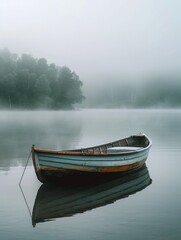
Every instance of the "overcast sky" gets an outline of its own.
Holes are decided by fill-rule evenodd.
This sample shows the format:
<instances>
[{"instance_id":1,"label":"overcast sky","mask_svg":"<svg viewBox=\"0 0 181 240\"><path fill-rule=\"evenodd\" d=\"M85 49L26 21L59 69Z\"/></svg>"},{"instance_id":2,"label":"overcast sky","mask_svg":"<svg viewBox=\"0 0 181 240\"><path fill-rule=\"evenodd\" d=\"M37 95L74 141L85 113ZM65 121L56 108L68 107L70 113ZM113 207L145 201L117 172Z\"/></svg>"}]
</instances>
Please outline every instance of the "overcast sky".
<instances>
[{"instance_id":1,"label":"overcast sky","mask_svg":"<svg viewBox=\"0 0 181 240\"><path fill-rule=\"evenodd\" d=\"M8 48L11 52L20 54L24 53L28 53L37 58L43 57L47 59L49 63L53 62L57 65L66 65L73 71L77 73L82 81L86 81L92 75L118 75L126 74L137 75L152 72L165 72L169 71L173 72L180 71L181 67L181 0L0 0L0 48Z\"/></svg>"}]
</instances>

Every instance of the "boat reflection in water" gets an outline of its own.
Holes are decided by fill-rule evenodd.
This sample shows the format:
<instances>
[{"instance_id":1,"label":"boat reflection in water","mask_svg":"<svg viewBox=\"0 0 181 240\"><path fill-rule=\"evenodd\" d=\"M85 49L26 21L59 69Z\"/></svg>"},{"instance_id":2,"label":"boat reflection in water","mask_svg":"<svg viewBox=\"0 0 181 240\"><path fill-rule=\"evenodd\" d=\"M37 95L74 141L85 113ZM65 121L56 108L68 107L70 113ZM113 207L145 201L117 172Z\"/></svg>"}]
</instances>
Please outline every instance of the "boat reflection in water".
<instances>
[{"instance_id":1,"label":"boat reflection in water","mask_svg":"<svg viewBox=\"0 0 181 240\"><path fill-rule=\"evenodd\" d=\"M32 223L34 227L38 223L48 221L59 218L73 216L74 214L81 213L102 206L112 203L117 200L126 197L139 191L150 185L152 181L150 178L148 170L145 164L143 167L133 172L129 172L125 174L121 173L110 175L111 174L100 176L96 175L96 177L89 176L72 179L69 177L62 179L60 183L56 184L50 183L44 183L38 190L33 209L32 219Z\"/></svg>"}]
</instances>

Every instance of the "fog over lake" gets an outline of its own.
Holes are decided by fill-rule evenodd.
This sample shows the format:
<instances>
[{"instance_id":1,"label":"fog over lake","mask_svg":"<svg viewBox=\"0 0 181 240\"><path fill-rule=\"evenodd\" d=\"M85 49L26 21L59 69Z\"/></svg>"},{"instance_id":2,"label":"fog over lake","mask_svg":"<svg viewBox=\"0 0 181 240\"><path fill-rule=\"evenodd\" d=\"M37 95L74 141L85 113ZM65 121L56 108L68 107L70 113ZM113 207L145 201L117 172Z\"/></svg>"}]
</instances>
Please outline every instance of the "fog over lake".
<instances>
[{"instance_id":1,"label":"fog over lake","mask_svg":"<svg viewBox=\"0 0 181 240\"><path fill-rule=\"evenodd\" d=\"M181 110L123 110L119 109L109 110L101 109L95 110L66 111L0 111L0 133L1 137L0 154L0 183L1 187L0 210L1 215L0 226L0 232L2 240L11 239L48 239L50 238L59 239L61 234L62 239L85 239L92 239L92 233L95 239L115 239L120 239L120 235L124 234L124 239L145 239L145 235L149 239L180 239L181 234L180 225L181 220L180 216L181 186L180 168L181 146L180 140L181 134ZM34 229L32 223L33 208L38 211L37 207L38 202L46 193L44 200L55 197L56 201L63 201L62 196L72 190L72 198L77 197L85 192L90 195L93 204L95 200L94 197L99 195L103 189L99 185L99 191L90 186L86 189L70 189L64 188L57 191L45 188L40 189L41 185L37 179L30 159L22 181L21 186L30 210L29 214L25 201L18 185L31 149L32 143L42 148L57 149L63 149L76 148L95 145L118 139L139 132L144 132L152 139L153 143L146 165L148 172L148 180L151 179L151 184L145 184L143 190L137 190L126 198L116 198L111 202L102 202L102 207L95 206L91 208L84 209L82 213L75 214L76 210L74 210L73 216L65 217L59 217L52 219L54 215L48 215L52 221L37 223ZM63 212L69 211L64 205L57 205L61 207ZM119 186L120 190L123 186L120 179ZM110 190L116 188L110 183ZM81 204L76 207L81 209Z\"/></svg>"}]
</instances>

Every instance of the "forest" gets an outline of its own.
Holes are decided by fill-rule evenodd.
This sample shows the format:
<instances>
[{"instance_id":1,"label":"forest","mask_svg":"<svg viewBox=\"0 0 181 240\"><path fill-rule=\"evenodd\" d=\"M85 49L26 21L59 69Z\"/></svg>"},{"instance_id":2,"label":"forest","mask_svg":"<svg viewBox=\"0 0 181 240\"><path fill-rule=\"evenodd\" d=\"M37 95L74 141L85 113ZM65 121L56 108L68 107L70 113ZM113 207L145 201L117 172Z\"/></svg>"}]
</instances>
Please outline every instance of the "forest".
<instances>
[{"instance_id":1,"label":"forest","mask_svg":"<svg viewBox=\"0 0 181 240\"><path fill-rule=\"evenodd\" d=\"M130 80L120 76L116 79L112 76L108 76L103 78L91 79L84 86L78 75L65 66L61 67L54 64L55 63L48 64L46 59L44 58L37 59L28 54L23 54L20 56L13 54L7 49L0 50L0 108L13 109L73 109L75 105L84 108L181 108L181 74L164 74L150 75L141 80Z\"/></svg>"},{"instance_id":2,"label":"forest","mask_svg":"<svg viewBox=\"0 0 181 240\"><path fill-rule=\"evenodd\" d=\"M151 74L143 76L143 79L131 79L123 77L106 77L105 81L101 80L101 84L96 84L97 87L95 89L95 83L90 81L89 86L84 86L84 92L86 99L82 105L87 108L91 107L92 108L181 108L181 77L180 73L174 74L158 73L160 74Z\"/></svg>"},{"instance_id":3,"label":"forest","mask_svg":"<svg viewBox=\"0 0 181 240\"><path fill-rule=\"evenodd\" d=\"M28 54L22 54L20 57L16 54L11 53L8 49L0 50L0 108L17 109L33 109L40 108L45 109L72 109L74 104L81 103L84 98L82 91L82 86L84 84L80 81L79 77L76 73L71 71L68 67L64 66L63 67L57 66L54 63L48 64L46 58L35 58Z\"/></svg>"}]
</instances>

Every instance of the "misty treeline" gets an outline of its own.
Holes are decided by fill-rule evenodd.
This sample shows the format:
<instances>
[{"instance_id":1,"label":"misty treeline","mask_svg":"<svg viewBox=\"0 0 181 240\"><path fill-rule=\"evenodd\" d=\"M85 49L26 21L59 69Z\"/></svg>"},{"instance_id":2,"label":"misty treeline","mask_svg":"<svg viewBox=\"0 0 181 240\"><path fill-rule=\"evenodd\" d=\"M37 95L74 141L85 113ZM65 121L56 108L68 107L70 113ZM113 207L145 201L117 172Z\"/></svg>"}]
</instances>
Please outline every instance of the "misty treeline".
<instances>
[{"instance_id":1,"label":"misty treeline","mask_svg":"<svg viewBox=\"0 0 181 240\"><path fill-rule=\"evenodd\" d=\"M0 50L0 107L9 108L27 108L31 109L36 108L49 108L53 109L72 108L74 103L80 103L84 98L82 91L82 82L80 81L78 76L67 67L60 67L53 64L48 64L46 59L42 58L38 59L33 58L31 55L26 54L22 54L21 57L16 54L12 54L8 49Z\"/></svg>"},{"instance_id":2,"label":"misty treeline","mask_svg":"<svg viewBox=\"0 0 181 240\"><path fill-rule=\"evenodd\" d=\"M148 76L141 80L133 80L122 78L118 78L114 79L114 77L107 79L100 84L95 87L94 84L88 88L84 90L86 96L85 107L114 108L173 108L181 108L181 75L168 75L160 74L156 75Z\"/></svg>"}]
</instances>

